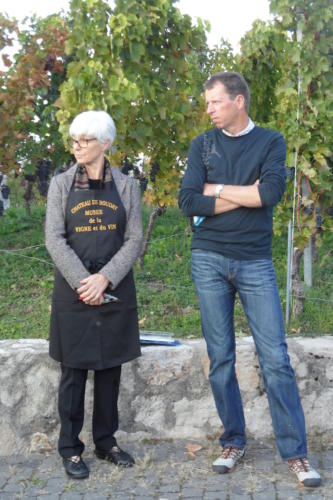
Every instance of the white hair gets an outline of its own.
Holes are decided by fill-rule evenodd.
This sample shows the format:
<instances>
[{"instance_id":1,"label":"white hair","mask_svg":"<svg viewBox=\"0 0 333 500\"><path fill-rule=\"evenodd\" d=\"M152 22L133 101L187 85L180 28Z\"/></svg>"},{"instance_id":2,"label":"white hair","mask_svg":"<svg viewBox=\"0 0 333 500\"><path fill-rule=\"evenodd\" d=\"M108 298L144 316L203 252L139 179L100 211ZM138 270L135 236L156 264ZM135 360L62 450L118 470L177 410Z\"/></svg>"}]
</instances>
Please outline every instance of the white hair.
<instances>
[{"instance_id":1,"label":"white hair","mask_svg":"<svg viewBox=\"0 0 333 500\"><path fill-rule=\"evenodd\" d=\"M111 146L116 136L116 128L113 120L107 112L101 110L97 111L91 110L80 113L76 116L70 126L69 131L71 137L76 136L76 137L85 136L89 138L95 138L102 144L109 140Z\"/></svg>"}]
</instances>

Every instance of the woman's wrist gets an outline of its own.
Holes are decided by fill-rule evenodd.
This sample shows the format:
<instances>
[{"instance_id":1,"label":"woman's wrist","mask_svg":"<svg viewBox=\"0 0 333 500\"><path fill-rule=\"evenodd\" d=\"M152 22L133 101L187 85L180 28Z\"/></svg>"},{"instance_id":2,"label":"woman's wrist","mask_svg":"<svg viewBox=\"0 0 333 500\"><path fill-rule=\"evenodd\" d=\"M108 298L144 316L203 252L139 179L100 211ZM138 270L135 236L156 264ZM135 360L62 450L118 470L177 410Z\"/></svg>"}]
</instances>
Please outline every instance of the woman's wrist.
<instances>
[{"instance_id":1,"label":"woman's wrist","mask_svg":"<svg viewBox=\"0 0 333 500\"><path fill-rule=\"evenodd\" d=\"M101 277L102 280L104 285L105 285L106 288L110 283L109 279L101 273L97 273L99 277Z\"/></svg>"}]
</instances>

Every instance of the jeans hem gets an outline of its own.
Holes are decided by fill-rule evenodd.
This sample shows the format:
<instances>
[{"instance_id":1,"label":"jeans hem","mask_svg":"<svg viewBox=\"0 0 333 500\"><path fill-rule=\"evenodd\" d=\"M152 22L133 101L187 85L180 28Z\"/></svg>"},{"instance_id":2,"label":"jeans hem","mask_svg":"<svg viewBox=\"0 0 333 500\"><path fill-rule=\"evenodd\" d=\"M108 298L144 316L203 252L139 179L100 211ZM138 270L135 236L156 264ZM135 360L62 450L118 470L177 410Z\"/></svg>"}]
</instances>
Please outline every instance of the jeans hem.
<instances>
[{"instance_id":1,"label":"jeans hem","mask_svg":"<svg viewBox=\"0 0 333 500\"><path fill-rule=\"evenodd\" d=\"M307 453L305 452L306 453L290 456L292 457L284 458L286 457L281 457L283 461L288 462L286 461L302 458L307 458Z\"/></svg>"},{"instance_id":2,"label":"jeans hem","mask_svg":"<svg viewBox=\"0 0 333 500\"><path fill-rule=\"evenodd\" d=\"M231 447L236 449L241 450L245 449L245 443L243 446L232 444L234 443L230 443L226 444L222 445L221 444L222 448Z\"/></svg>"}]
</instances>

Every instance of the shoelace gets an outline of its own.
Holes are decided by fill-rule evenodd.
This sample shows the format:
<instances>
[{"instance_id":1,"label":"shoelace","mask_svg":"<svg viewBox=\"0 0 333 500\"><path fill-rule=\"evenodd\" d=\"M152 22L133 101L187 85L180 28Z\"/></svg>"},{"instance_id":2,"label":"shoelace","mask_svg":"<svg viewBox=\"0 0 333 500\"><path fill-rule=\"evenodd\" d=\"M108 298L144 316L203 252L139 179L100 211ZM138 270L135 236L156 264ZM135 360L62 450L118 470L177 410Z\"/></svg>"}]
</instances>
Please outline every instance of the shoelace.
<instances>
[{"instance_id":1,"label":"shoelace","mask_svg":"<svg viewBox=\"0 0 333 500\"><path fill-rule=\"evenodd\" d=\"M223 447L222 456L224 458L229 458L233 459L234 458L239 454L240 450L237 448L229 447L225 447L224 449Z\"/></svg>"},{"instance_id":2,"label":"shoelace","mask_svg":"<svg viewBox=\"0 0 333 500\"><path fill-rule=\"evenodd\" d=\"M309 472L310 470L310 468L308 460L304 457L303 458L293 459L294 460L289 460L290 467L293 471L298 473L303 472Z\"/></svg>"}]
</instances>

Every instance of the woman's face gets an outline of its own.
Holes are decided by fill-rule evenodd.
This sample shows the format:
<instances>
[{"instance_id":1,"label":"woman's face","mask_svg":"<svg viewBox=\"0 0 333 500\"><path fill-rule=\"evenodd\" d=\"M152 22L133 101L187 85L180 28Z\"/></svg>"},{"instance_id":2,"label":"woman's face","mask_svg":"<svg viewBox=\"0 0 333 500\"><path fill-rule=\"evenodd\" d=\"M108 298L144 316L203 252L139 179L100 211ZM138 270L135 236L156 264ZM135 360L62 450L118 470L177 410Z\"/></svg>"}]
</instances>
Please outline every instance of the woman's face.
<instances>
[{"instance_id":1,"label":"woman's face","mask_svg":"<svg viewBox=\"0 0 333 500\"><path fill-rule=\"evenodd\" d=\"M104 152L108 149L109 145L109 140L105 143L101 143L95 138L83 136L72 136L73 148L73 152L76 159L78 163L88 166L96 163L101 161L104 157Z\"/></svg>"}]
</instances>

